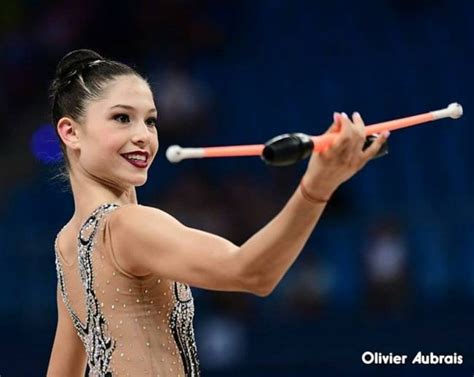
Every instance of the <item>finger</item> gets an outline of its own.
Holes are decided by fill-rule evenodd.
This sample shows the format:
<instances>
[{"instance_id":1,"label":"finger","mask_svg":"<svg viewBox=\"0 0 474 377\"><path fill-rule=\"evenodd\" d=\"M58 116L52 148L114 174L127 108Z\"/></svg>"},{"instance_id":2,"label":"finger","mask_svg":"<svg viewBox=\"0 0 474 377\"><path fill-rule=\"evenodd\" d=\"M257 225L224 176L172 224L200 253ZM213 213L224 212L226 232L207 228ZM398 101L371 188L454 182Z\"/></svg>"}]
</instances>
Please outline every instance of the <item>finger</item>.
<instances>
[{"instance_id":1,"label":"finger","mask_svg":"<svg viewBox=\"0 0 474 377\"><path fill-rule=\"evenodd\" d=\"M340 153L341 158L347 163L352 164L352 163L357 164L360 157L359 155L362 148L361 139L360 128L353 123L346 113L342 113L342 124L347 135L341 134L341 146L345 148L345 153Z\"/></svg>"},{"instance_id":2,"label":"finger","mask_svg":"<svg viewBox=\"0 0 474 377\"><path fill-rule=\"evenodd\" d=\"M352 116L353 122L356 129L359 137L359 141L357 144L358 152L362 151L364 143L365 143L366 137L365 125L363 120L361 116L358 112L354 112Z\"/></svg>"},{"instance_id":3,"label":"finger","mask_svg":"<svg viewBox=\"0 0 474 377\"><path fill-rule=\"evenodd\" d=\"M340 122L341 126L340 131L335 140L334 145L335 148L340 148L341 146L346 147L350 142L352 130L352 124L349 118L346 113L342 113L339 117Z\"/></svg>"},{"instance_id":4,"label":"finger","mask_svg":"<svg viewBox=\"0 0 474 377\"><path fill-rule=\"evenodd\" d=\"M341 126L340 113L336 112L334 112L333 115L333 122L326 132L324 133L336 133L340 131Z\"/></svg>"},{"instance_id":5,"label":"finger","mask_svg":"<svg viewBox=\"0 0 474 377\"><path fill-rule=\"evenodd\" d=\"M384 142L389 138L390 132L386 131L381 134L377 136L377 137L371 145L362 153L363 157L363 160L367 161L373 158L378 152L382 146Z\"/></svg>"},{"instance_id":6,"label":"finger","mask_svg":"<svg viewBox=\"0 0 474 377\"><path fill-rule=\"evenodd\" d=\"M361 137L365 140L365 124L359 112L354 112L352 118L354 126L355 125L358 132Z\"/></svg>"}]
</instances>

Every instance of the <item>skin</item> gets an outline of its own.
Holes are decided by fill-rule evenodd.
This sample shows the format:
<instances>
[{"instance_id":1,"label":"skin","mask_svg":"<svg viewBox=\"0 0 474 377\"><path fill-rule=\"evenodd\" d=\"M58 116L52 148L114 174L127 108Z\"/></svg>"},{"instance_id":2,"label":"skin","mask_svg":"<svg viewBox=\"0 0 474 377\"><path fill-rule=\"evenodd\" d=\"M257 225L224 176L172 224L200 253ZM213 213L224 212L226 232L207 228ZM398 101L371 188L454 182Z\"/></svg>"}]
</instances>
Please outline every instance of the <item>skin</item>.
<instances>
[{"instance_id":1,"label":"skin","mask_svg":"<svg viewBox=\"0 0 474 377\"><path fill-rule=\"evenodd\" d=\"M150 153L150 165L158 150L158 136L155 126L156 110L152 94L147 83L137 76L123 76L109 83L100 100L88 104L85 119L77 121L69 117L64 117L58 121L57 127L60 137L67 147L67 153L71 166L70 177L75 206L75 212L66 227L59 248L66 252L66 259L71 260L75 257L66 251L74 251L75 237L82 223L91 211L106 202L113 202L123 205L137 202L135 187L143 185L147 179L148 169L137 169L124 160L121 154L139 150L144 150ZM86 358L83 345L74 328L59 291L57 291L58 322L47 377L64 376L85 376ZM134 107L133 109L111 108L120 104Z\"/></svg>"},{"instance_id":2,"label":"skin","mask_svg":"<svg viewBox=\"0 0 474 377\"><path fill-rule=\"evenodd\" d=\"M137 203L135 186L143 186L147 179L148 170L158 150L158 137L156 128L150 118L156 117L156 110L151 90L145 81L135 76L122 76L110 83L105 90L101 99L93 102L87 106L85 119L80 123L68 117L60 119L57 126L61 138L66 145L71 168L70 175L75 207L75 212L69 224L77 226L95 208L105 202L115 202L119 204ZM148 169L138 169L126 161L120 154L143 149L150 153ZM121 108L111 108L118 105L132 106L133 110Z\"/></svg>"},{"instance_id":3,"label":"skin","mask_svg":"<svg viewBox=\"0 0 474 377\"><path fill-rule=\"evenodd\" d=\"M214 290L248 292L262 297L270 294L298 256L317 223L330 197L340 184L348 180L374 156L388 136L380 136L366 151L362 151L365 136L363 119L356 113L350 118L344 114L335 113L333 123L326 133L337 133L333 145L321 153L314 153L311 157L307 169L302 179L309 195L318 200L309 202L298 187L284 207L272 220L240 246L216 235L186 226L164 211L137 204L135 186L143 185L147 178L147 169L139 169L129 164L120 154L140 149L148 151L153 159L158 149L158 137L155 128L145 124L155 106L150 89L144 81L134 76L119 77L109 85L102 99L88 105L86 118L81 124L67 117L61 119L57 125L59 133L66 146L71 165L71 181L75 205L75 212L65 231L62 250L70 249L69 259L74 258L74 243L79 227L93 209L106 202L114 202L122 205L108 217L111 242L117 261L124 270L137 277L153 274L166 278L187 283L191 286ZM83 347L73 329L62 302L58 296L58 326L48 376L80 376L84 365ZM125 125L113 119L113 115L126 112L132 121ZM118 104L133 106L133 111L122 110L111 113L109 108ZM83 354L74 360L73 355Z\"/></svg>"}]
</instances>

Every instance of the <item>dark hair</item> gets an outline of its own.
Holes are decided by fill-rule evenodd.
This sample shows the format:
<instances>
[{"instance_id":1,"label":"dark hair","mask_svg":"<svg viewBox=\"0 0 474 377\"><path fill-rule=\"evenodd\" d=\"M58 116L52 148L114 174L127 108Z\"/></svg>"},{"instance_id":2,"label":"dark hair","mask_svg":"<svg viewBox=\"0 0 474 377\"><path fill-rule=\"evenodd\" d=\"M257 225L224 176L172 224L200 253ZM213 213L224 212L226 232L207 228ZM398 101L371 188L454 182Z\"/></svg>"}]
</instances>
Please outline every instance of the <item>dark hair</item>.
<instances>
[{"instance_id":1,"label":"dark hair","mask_svg":"<svg viewBox=\"0 0 474 377\"><path fill-rule=\"evenodd\" d=\"M134 75L141 78L146 81L137 71L125 64L104 58L96 52L88 49L79 49L68 53L60 60L56 68L55 77L50 87L52 105L51 110L53 126L55 129L60 142L65 162L65 164L60 175L65 175L68 179L68 170L70 166L66 152L66 148L57 131L57 123L62 117L67 116L79 122L85 117L85 109L88 102L99 99L102 95L105 88L108 83L120 76L130 75Z\"/></svg>"}]
</instances>

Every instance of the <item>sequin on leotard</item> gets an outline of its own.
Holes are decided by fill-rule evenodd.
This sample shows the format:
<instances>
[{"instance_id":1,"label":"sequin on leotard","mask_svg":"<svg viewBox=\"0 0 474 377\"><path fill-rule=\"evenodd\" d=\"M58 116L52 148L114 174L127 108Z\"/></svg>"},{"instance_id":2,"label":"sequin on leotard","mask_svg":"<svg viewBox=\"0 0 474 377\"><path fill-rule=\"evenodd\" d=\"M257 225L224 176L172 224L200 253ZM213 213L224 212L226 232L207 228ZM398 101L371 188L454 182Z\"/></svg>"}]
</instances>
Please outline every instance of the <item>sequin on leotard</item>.
<instances>
[{"instance_id":1,"label":"sequin on leotard","mask_svg":"<svg viewBox=\"0 0 474 377\"><path fill-rule=\"evenodd\" d=\"M188 285L159 278L152 275L143 279L134 279L122 270L114 268L113 255L109 259L104 247L97 247L98 236L102 235L103 225L109 213L120 207L115 204L104 204L95 210L81 227L78 237L78 253L77 266L63 265L57 237L55 242L58 283L63 300L77 332L85 347L89 376L100 377L147 375L154 376L200 376L199 363L193 329L194 305L191 291ZM77 289L71 289L74 296L72 300L68 287L70 282ZM78 312L82 312L82 319Z\"/></svg>"}]
</instances>

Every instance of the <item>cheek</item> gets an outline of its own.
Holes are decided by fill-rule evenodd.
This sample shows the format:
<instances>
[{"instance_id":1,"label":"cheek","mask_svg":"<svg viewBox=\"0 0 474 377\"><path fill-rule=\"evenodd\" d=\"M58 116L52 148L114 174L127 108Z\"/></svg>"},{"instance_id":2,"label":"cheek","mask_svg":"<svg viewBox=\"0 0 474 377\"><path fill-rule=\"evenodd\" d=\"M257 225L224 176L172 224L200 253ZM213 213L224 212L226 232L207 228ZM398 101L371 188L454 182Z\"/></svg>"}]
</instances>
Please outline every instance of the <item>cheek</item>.
<instances>
[{"instance_id":1,"label":"cheek","mask_svg":"<svg viewBox=\"0 0 474 377\"><path fill-rule=\"evenodd\" d=\"M104 153L105 151L110 158L113 155L118 156L121 151L123 147L126 143L127 139L123 137L120 137L120 135L106 135L108 136L104 136L103 145Z\"/></svg>"},{"instance_id":2,"label":"cheek","mask_svg":"<svg viewBox=\"0 0 474 377\"><path fill-rule=\"evenodd\" d=\"M94 138L94 143L89 144L86 152L87 156L88 163L92 164L96 166L105 166L105 164L108 164L118 157L116 156L120 157L120 151L123 146L124 142L123 137L120 137L120 135L112 133L104 133Z\"/></svg>"},{"instance_id":3,"label":"cheek","mask_svg":"<svg viewBox=\"0 0 474 377\"><path fill-rule=\"evenodd\" d=\"M155 155L159 147L159 140L157 132L152 138L152 142L151 142L154 149Z\"/></svg>"}]
</instances>

